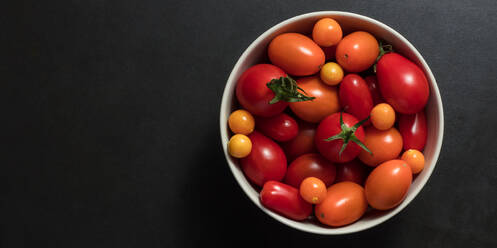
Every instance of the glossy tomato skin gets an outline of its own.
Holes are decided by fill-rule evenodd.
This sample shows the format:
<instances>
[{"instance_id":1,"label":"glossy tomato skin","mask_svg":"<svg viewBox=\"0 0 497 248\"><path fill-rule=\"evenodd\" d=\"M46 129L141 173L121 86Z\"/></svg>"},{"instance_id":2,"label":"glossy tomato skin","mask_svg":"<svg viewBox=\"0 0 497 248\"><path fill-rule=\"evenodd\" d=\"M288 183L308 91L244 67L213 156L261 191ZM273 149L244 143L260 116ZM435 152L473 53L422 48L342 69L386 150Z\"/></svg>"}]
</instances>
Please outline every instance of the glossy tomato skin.
<instances>
[{"instance_id":1,"label":"glossy tomato skin","mask_svg":"<svg viewBox=\"0 0 497 248\"><path fill-rule=\"evenodd\" d=\"M397 158L400 154L402 150L403 143L402 138L400 134L397 129L393 127L389 129L385 130L378 130L372 126L365 128L365 136L364 143L372 153L372 154L365 151L361 151L358 157L365 164L374 167L385 161Z\"/></svg>"},{"instance_id":2,"label":"glossy tomato skin","mask_svg":"<svg viewBox=\"0 0 497 248\"><path fill-rule=\"evenodd\" d=\"M274 104L268 104L276 95L265 85L273 79L276 79L287 76L285 72L276 66L269 64L259 64L251 67L244 72L239 78L236 89L236 96L240 104L248 111L252 114L265 117L273 116L282 112L287 107L288 103L283 101L280 101Z\"/></svg>"},{"instance_id":3,"label":"glossy tomato skin","mask_svg":"<svg viewBox=\"0 0 497 248\"><path fill-rule=\"evenodd\" d=\"M373 107L373 100L369 89L366 83L363 78L356 74L351 73L345 76L340 84L339 93L339 97L340 103L343 108L346 112L350 113L360 120L364 119L368 117ZM369 125L370 121L369 120L363 125Z\"/></svg>"},{"instance_id":4,"label":"glossy tomato skin","mask_svg":"<svg viewBox=\"0 0 497 248\"><path fill-rule=\"evenodd\" d=\"M262 191L260 193L260 198L261 202L265 207L291 219L296 220L303 220L307 218L312 212L312 205L304 200L300 195L298 189L283 183L276 181L269 181L264 184Z\"/></svg>"},{"instance_id":5,"label":"glossy tomato skin","mask_svg":"<svg viewBox=\"0 0 497 248\"><path fill-rule=\"evenodd\" d=\"M404 114L413 114L421 111L425 106L429 97L429 86L425 75L421 69L415 64L406 58L396 53L388 53L383 55L377 63L377 69L376 73L380 88L381 93L386 102L390 104L397 112Z\"/></svg>"},{"instance_id":6,"label":"glossy tomato skin","mask_svg":"<svg viewBox=\"0 0 497 248\"><path fill-rule=\"evenodd\" d=\"M371 94L373 102L373 105L376 105L380 103L383 103L384 101L381 96L381 94L379 88L379 87L376 76L372 75L371 75L364 78L365 81Z\"/></svg>"},{"instance_id":7,"label":"glossy tomato skin","mask_svg":"<svg viewBox=\"0 0 497 248\"><path fill-rule=\"evenodd\" d=\"M357 31L350 34L346 36L338 43L336 51L336 60L346 71L351 72L360 72L365 70L372 66L376 59L379 54L379 46L377 41L374 36L366 32L361 31Z\"/></svg>"},{"instance_id":8,"label":"glossy tomato skin","mask_svg":"<svg viewBox=\"0 0 497 248\"><path fill-rule=\"evenodd\" d=\"M426 143L427 135L427 128L426 117L424 111L417 112L419 113L408 115L399 115L399 130L402 136L403 140L403 146L405 150L411 149L415 149L421 151L423 150Z\"/></svg>"},{"instance_id":9,"label":"glossy tomato skin","mask_svg":"<svg viewBox=\"0 0 497 248\"><path fill-rule=\"evenodd\" d=\"M353 182L341 182L336 184L335 184L328 188L327 195L325 199L321 203L316 205L315 214L319 221L324 224L335 227L347 225L353 223L363 216L368 206L363 187Z\"/></svg>"},{"instance_id":10,"label":"glossy tomato skin","mask_svg":"<svg viewBox=\"0 0 497 248\"><path fill-rule=\"evenodd\" d=\"M320 67L325 63L325 55L322 49L310 38L304 35L296 33L284 33L274 38L270 43L268 47L268 55L271 63L281 68L288 73L295 76L306 76L314 74L320 70Z\"/></svg>"},{"instance_id":11,"label":"glossy tomato skin","mask_svg":"<svg viewBox=\"0 0 497 248\"><path fill-rule=\"evenodd\" d=\"M319 154L315 153L309 153L301 156L294 160L289 166L285 177L284 182L294 187L298 188L303 180L308 177L315 177L323 181L326 186L330 186L335 180L336 174L336 169L335 165L327 160Z\"/></svg>"},{"instance_id":12,"label":"glossy tomato skin","mask_svg":"<svg viewBox=\"0 0 497 248\"><path fill-rule=\"evenodd\" d=\"M362 148L353 142L349 142L346 148L339 157L339 152L343 144L343 140L339 139L331 141L326 141L324 140L341 132L340 119L340 113L335 113L325 118L318 126L315 137L315 144L321 155L333 162L342 163L351 161L358 156L362 149ZM349 127L353 126L360 121L351 114L343 113L343 123ZM364 143L365 134L362 125L356 130L355 135L360 141Z\"/></svg>"},{"instance_id":13,"label":"glossy tomato skin","mask_svg":"<svg viewBox=\"0 0 497 248\"><path fill-rule=\"evenodd\" d=\"M284 153L280 146L269 138L258 132L254 131L248 136L252 143L252 148L249 155L239 160L244 173L250 181L259 186L263 186L264 183L270 180L281 181L285 175L287 167L287 161Z\"/></svg>"},{"instance_id":14,"label":"glossy tomato skin","mask_svg":"<svg viewBox=\"0 0 497 248\"><path fill-rule=\"evenodd\" d=\"M412 181L412 173L409 165L404 160L390 160L383 163L374 169L367 178L365 185L365 193L368 203L374 208L380 210L385 210L390 209L400 204L406 196Z\"/></svg>"},{"instance_id":15,"label":"glossy tomato skin","mask_svg":"<svg viewBox=\"0 0 497 248\"><path fill-rule=\"evenodd\" d=\"M317 126L317 125L299 120L298 122L299 130L298 134L295 138L289 141L285 142L281 144L284 151L286 155L288 162L291 162L298 157L305 154L310 153L317 153L317 149L315 147L314 142L314 138Z\"/></svg>"},{"instance_id":16,"label":"glossy tomato skin","mask_svg":"<svg viewBox=\"0 0 497 248\"><path fill-rule=\"evenodd\" d=\"M368 169L366 166L356 159L354 160L349 162L338 164L336 164L337 170L337 174L335 182L337 183L340 182L348 181L356 183L362 186L368 174Z\"/></svg>"},{"instance_id":17,"label":"glossy tomato skin","mask_svg":"<svg viewBox=\"0 0 497 248\"><path fill-rule=\"evenodd\" d=\"M284 113L283 113L270 117L256 117L256 129L265 135L277 141L288 141L296 137L299 131L298 125L294 118Z\"/></svg>"},{"instance_id":18,"label":"glossy tomato skin","mask_svg":"<svg viewBox=\"0 0 497 248\"><path fill-rule=\"evenodd\" d=\"M336 87L327 85L321 80L319 76L314 76L297 79L297 85L305 91L310 96L315 97L316 98L310 101L296 102L289 103L291 110L302 120L313 123L318 123L327 116L336 112L340 109L338 97L338 92Z\"/></svg>"}]
</instances>

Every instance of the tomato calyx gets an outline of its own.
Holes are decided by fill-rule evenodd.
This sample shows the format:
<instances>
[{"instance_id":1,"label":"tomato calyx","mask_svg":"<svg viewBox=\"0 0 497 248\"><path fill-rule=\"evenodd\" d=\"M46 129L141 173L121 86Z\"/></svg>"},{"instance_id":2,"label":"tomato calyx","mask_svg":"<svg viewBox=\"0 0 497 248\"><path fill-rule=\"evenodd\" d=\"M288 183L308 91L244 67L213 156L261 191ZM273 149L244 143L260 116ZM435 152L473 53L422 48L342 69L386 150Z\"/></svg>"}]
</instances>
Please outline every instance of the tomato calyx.
<instances>
[{"instance_id":1,"label":"tomato calyx","mask_svg":"<svg viewBox=\"0 0 497 248\"><path fill-rule=\"evenodd\" d=\"M278 79L273 79L265 85L275 93L274 98L268 104L273 104L280 101L293 102L298 102L312 100L316 98L314 97L307 96L307 94L302 88L298 87L296 81L288 76L285 77L281 77Z\"/></svg>"},{"instance_id":2,"label":"tomato calyx","mask_svg":"<svg viewBox=\"0 0 497 248\"><path fill-rule=\"evenodd\" d=\"M373 70L375 74L376 72L376 67L377 63L381 58L384 55L390 52L393 52L393 46L389 44L383 44L383 43L380 39L379 44L379 54L375 61L374 65L373 66Z\"/></svg>"},{"instance_id":3,"label":"tomato calyx","mask_svg":"<svg viewBox=\"0 0 497 248\"><path fill-rule=\"evenodd\" d=\"M347 126L343 121L342 116L342 112L340 112L340 120L341 132L324 140L327 141L331 141L339 139L343 139L343 144L339 152L339 157L341 157L342 152L345 150L350 141L354 142L358 145L363 149L372 155L372 153L354 134L357 129L365 122L371 117L369 116L355 124L354 126L350 127Z\"/></svg>"}]
</instances>

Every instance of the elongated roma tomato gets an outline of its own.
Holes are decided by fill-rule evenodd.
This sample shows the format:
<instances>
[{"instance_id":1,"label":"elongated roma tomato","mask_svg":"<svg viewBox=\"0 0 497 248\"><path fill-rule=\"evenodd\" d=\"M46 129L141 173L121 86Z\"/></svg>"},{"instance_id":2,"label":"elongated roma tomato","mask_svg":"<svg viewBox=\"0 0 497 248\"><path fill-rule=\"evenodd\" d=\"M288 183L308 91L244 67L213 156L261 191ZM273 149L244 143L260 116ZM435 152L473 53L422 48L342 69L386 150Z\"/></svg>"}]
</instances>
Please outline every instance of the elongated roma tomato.
<instances>
[{"instance_id":1,"label":"elongated roma tomato","mask_svg":"<svg viewBox=\"0 0 497 248\"><path fill-rule=\"evenodd\" d=\"M367 178L365 185L365 192L368 203L375 209L384 210L390 209L400 204L406 196L412 181L412 174L410 166L404 160L390 160L383 163L374 169Z\"/></svg>"},{"instance_id":2,"label":"elongated roma tomato","mask_svg":"<svg viewBox=\"0 0 497 248\"><path fill-rule=\"evenodd\" d=\"M249 155L239 160L243 171L249 180L259 186L263 186L264 183L270 180L281 181L285 175L287 167L287 161L284 153L280 146L269 138L256 131L254 131L248 136L252 143L252 148Z\"/></svg>"},{"instance_id":3,"label":"elongated roma tomato","mask_svg":"<svg viewBox=\"0 0 497 248\"><path fill-rule=\"evenodd\" d=\"M312 205L304 200L300 195L298 189L280 182L274 181L269 181L264 184L262 191L260 193L260 198L261 202L265 207L291 219L296 220L303 220L307 218L312 212Z\"/></svg>"},{"instance_id":4,"label":"elongated roma tomato","mask_svg":"<svg viewBox=\"0 0 497 248\"><path fill-rule=\"evenodd\" d=\"M384 101L381 96L376 76L372 75L371 75L364 78L369 89L373 100L373 104L376 105L380 103L383 103Z\"/></svg>"},{"instance_id":5,"label":"elongated roma tomato","mask_svg":"<svg viewBox=\"0 0 497 248\"><path fill-rule=\"evenodd\" d=\"M281 68L289 74L297 76L306 76L314 74L318 72L325 61L325 55L323 51L313 40L306 36L298 33L285 33L277 36L271 41L268 47L268 55L271 62L275 65Z\"/></svg>"},{"instance_id":6,"label":"elongated roma tomato","mask_svg":"<svg viewBox=\"0 0 497 248\"><path fill-rule=\"evenodd\" d=\"M345 76L340 84L339 91L339 95L340 103L344 110L349 113L353 115L360 120L367 118L370 114L373 107L373 102L371 94L365 81L359 75L351 73ZM369 120L364 124L366 125L371 124Z\"/></svg>"},{"instance_id":7,"label":"elongated roma tomato","mask_svg":"<svg viewBox=\"0 0 497 248\"><path fill-rule=\"evenodd\" d=\"M368 205L365 196L363 187L353 182L340 182L329 187L327 193L326 197L320 204L316 205L315 214L319 221L324 224L335 227L347 225L352 223L362 217L366 210Z\"/></svg>"},{"instance_id":8,"label":"elongated roma tomato","mask_svg":"<svg viewBox=\"0 0 497 248\"><path fill-rule=\"evenodd\" d=\"M425 106L429 97L429 86L424 72L415 64L406 58L396 53L391 52L382 56L377 63L376 73L380 88L381 93L386 102L390 104L397 112L404 114L413 114L421 111Z\"/></svg>"},{"instance_id":9,"label":"elongated roma tomato","mask_svg":"<svg viewBox=\"0 0 497 248\"><path fill-rule=\"evenodd\" d=\"M284 113L282 113L275 116L266 118L262 117L256 117L256 129L263 133L265 135L277 141L288 141L296 137L299 131L298 123L290 116Z\"/></svg>"},{"instance_id":10,"label":"elongated roma tomato","mask_svg":"<svg viewBox=\"0 0 497 248\"><path fill-rule=\"evenodd\" d=\"M403 146L405 150L411 149L415 149L421 151L423 150L426 143L427 135L427 126L426 119L424 111L421 111L415 114L405 115L400 114L399 119L399 130L402 136L404 142Z\"/></svg>"},{"instance_id":11,"label":"elongated roma tomato","mask_svg":"<svg viewBox=\"0 0 497 248\"><path fill-rule=\"evenodd\" d=\"M276 66L269 64L259 64L251 67L244 72L239 78L236 89L236 97L241 105L252 114L266 117L273 116L282 112L287 107L288 103L284 101L280 101L271 105L270 102L275 96L274 92L265 85L273 79L278 79L287 76L285 72Z\"/></svg>"}]
</instances>

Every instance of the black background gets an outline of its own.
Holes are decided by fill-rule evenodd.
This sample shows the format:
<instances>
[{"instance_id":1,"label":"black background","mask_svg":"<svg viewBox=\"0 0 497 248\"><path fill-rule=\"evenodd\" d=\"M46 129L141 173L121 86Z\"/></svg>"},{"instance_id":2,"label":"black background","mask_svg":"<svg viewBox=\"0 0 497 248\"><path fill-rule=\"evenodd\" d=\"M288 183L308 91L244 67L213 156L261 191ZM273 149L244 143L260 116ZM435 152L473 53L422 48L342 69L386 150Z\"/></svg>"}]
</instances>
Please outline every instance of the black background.
<instances>
[{"instance_id":1,"label":"black background","mask_svg":"<svg viewBox=\"0 0 497 248\"><path fill-rule=\"evenodd\" d=\"M223 246L375 247L497 247L497 131L497 99L496 46L497 0L459 1L349 1L138 1L122 0L118 1L13 1L2 4L0 19L0 104L1 108L0 205L0 247L191 247ZM219 134L219 108L225 83L233 66L245 48L264 31L287 18L318 10L337 10L354 12L374 18L398 30L421 52L436 77L444 105L445 131L443 146L437 166L426 186L409 206L392 219L372 229L346 236L322 236L298 231L277 222L258 209L244 194L232 176L224 159Z\"/></svg>"}]
</instances>

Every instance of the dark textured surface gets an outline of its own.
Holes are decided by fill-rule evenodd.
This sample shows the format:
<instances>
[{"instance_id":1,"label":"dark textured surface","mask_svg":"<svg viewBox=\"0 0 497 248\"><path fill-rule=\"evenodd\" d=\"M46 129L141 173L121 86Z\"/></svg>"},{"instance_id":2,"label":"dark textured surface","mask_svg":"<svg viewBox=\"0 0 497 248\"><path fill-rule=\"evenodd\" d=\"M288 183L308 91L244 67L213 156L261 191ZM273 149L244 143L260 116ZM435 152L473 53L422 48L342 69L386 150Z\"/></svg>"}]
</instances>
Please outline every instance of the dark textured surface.
<instances>
[{"instance_id":1,"label":"dark textured surface","mask_svg":"<svg viewBox=\"0 0 497 248\"><path fill-rule=\"evenodd\" d=\"M0 247L181 247L234 246L240 244L258 246L389 247L497 247L497 109L496 1L283 1L125 1L29 1L3 4L0 16L0 102L2 117L1 127L0 186ZM244 49L261 33L284 19L316 10L342 10L367 15L391 26L412 42L423 55L437 79L444 103L445 119L445 138L437 167L427 185L407 208L386 223L364 232L339 237L314 235L297 231L275 221L257 208L243 193L226 165L219 138L218 111L225 82L234 64Z\"/></svg>"}]
</instances>

